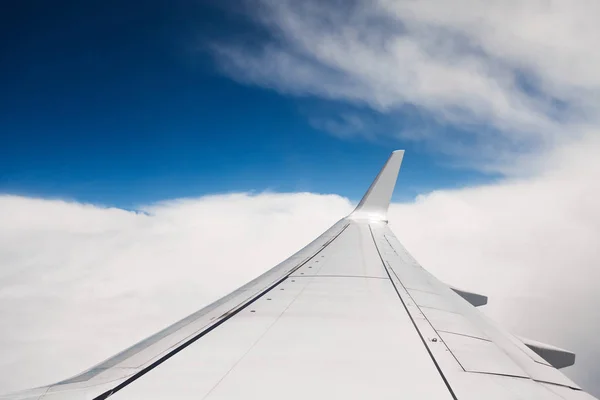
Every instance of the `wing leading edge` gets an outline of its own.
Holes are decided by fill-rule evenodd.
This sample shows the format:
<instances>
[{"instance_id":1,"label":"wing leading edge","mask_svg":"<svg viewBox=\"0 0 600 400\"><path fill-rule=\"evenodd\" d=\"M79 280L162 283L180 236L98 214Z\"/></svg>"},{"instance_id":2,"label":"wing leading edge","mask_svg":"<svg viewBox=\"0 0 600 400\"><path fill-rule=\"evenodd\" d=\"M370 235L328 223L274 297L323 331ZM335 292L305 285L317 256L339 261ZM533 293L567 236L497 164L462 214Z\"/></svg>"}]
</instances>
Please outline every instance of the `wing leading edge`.
<instances>
[{"instance_id":1,"label":"wing leading edge","mask_svg":"<svg viewBox=\"0 0 600 400\"><path fill-rule=\"evenodd\" d=\"M387 225L387 211L403 157L403 150L393 153L355 210L293 256L227 296L76 376L51 385L0 397L6 399L200 398L223 399L259 396L264 399L322 397L474 399L487 398L518 399L593 399L552 366L563 366L571 362L569 352L532 341L525 343L488 320L475 307L488 302L485 296L449 287L427 272L403 247Z\"/></svg>"}]
</instances>

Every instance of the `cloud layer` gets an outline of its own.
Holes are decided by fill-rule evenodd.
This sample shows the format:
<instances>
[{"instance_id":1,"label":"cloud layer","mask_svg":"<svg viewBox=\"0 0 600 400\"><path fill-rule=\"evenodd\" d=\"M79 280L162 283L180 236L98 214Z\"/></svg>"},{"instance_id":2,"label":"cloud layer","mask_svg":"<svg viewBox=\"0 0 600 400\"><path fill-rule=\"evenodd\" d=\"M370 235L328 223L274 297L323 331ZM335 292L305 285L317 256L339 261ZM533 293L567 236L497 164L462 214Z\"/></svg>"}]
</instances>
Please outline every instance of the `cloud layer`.
<instances>
[{"instance_id":1,"label":"cloud layer","mask_svg":"<svg viewBox=\"0 0 600 400\"><path fill-rule=\"evenodd\" d=\"M596 131L600 124L600 56L594 51L600 32L595 16L600 13L600 5L593 1L514 1L492 0L484 3L468 0L449 3L441 1L387 0L324 1L248 0L248 16L266 31L270 39L261 38L252 46L225 41L212 46L215 56L224 73L241 82L268 87L281 92L301 96L312 96L370 107L398 122L417 112L428 123L409 127L391 123L390 133L411 140L423 141L438 151L475 160L482 167L515 172L511 164L521 156L542 153ZM321 121L322 130L332 125L334 135L353 133L357 125L364 131L364 123L359 121L360 113L351 116L347 110L342 116L332 115L331 122ZM340 121L349 120L348 126L340 126Z\"/></svg>"},{"instance_id":2,"label":"cloud layer","mask_svg":"<svg viewBox=\"0 0 600 400\"><path fill-rule=\"evenodd\" d=\"M77 373L231 291L287 257L352 209L351 202L336 195L297 194L224 195L178 200L146 206L137 212L59 201L6 196L0 198L0 385L3 392L49 383ZM494 185L429 193L410 203L391 205L390 218L393 230L418 260L430 271L450 284L490 295L486 312L513 332L577 351L577 364L566 372L591 393L600 394L598 383L600 348L597 337L600 321L598 305L600 214L595 201L600 193L600 180L595 155L597 147L566 149L555 155L555 165L533 179L508 181Z\"/></svg>"}]
</instances>

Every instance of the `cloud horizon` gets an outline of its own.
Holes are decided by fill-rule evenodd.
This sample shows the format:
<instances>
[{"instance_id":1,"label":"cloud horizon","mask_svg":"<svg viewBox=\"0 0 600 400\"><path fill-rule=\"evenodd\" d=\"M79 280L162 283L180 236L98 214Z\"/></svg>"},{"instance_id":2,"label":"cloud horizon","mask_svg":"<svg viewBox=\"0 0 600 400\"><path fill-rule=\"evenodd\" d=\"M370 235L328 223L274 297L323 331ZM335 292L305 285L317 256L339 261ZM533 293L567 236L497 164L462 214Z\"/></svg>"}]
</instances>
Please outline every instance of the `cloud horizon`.
<instances>
[{"instance_id":1,"label":"cloud horizon","mask_svg":"<svg viewBox=\"0 0 600 400\"><path fill-rule=\"evenodd\" d=\"M0 363L0 387L6 392L42 385L74 375L230 292L291 255L353 209L353 203L341 196L304 193L242 193L165 201L142 207L138 212L79 203L0 195L0 317L0 345L4 356ZM554 165L537 176L460 189L435 191L421 195L411 202L391 205L389 217L392 230L424 267L446 283L486 294L491 300L483 310L511 332L576 351L577 363L564 372L593 394L600 395L597 335L600 317L595 305L600 299L597 291L600 232L600 212L594 203L600 193L594 146L589 148L573 160L569 151L556 155Z\"/></svg>"}]
</instances>

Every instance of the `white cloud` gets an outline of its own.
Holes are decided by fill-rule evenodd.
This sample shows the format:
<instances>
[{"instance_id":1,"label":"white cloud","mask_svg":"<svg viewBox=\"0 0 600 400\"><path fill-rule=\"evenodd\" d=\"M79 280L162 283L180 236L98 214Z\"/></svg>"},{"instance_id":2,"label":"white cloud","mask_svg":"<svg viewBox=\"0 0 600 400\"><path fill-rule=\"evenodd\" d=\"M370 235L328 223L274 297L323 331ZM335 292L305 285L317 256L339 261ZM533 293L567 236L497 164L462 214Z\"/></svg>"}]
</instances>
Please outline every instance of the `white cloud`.
<instances>
[{"instance_id":1,"label":"white cloud","mask_svg":"<svg viewBox=\"0 0 600 400\"><path fill-rule=\"evenodd\" d=\"M73 375L188 314L258 275L314 238L352 208L350 202L336 195L295 194L225 195L171 201L144 207L142 213L57 201L8 196L0 197L0 386L5 391L45 384ZM487 312L513 332L575 350L578 354L576 366L566 372L597 396L600 392L596 378L600 373L597 333L600 323L598 304L600 214L595 201L600 194L600 169L594 157L600 146L588 141L588 147L565 148L554 156L555 165L536 177L480 187L435 192L420 197L413 203L392 205L390 218L393 230L425 267L449 283L490 295Z\"/></svg>"},{"instance_id":2,"label":"white cloud","mask_svg":"<svg viewBox=\"0 0 600 400\"><path fill-rule=\"evenodd\" d=\"M512 163L523 154L537 154L580 138L590 129L597 131L600 125L600 57L595 49L600 33L596 18L600 11L600 5L593 0L559 1L446 1L382 0L330 1L254 0L249 15L272 35L271 41L262 39L254 48L225 41L213 47L215 57L225 73L237 80L301 96L312 96L364 105L391 116L402 116L405 105L414 105L439 123L461 129L463 137L457 140L456 133L445 129L419 129L390 133L414 140L426 141L438 150L480 162L479 166L513 172Z\"/></svg>"}]
</instances>

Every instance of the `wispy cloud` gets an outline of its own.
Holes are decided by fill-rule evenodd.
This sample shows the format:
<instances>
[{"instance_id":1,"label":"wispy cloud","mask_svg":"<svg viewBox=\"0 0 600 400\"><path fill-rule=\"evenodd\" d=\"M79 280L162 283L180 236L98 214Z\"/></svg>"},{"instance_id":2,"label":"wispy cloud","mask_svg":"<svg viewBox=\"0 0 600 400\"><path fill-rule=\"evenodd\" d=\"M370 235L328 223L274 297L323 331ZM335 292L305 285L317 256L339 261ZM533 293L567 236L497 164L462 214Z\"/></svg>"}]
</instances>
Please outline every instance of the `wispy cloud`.
<instances>
[{"instance_id":1,"label":"wispy cloud","mask_svg":"<svg viewBox=\"0 0 600 400\"><path fill-rule=\"evenodd\" d=\"M600 57L595 49L600 29L594 18L600 11L598 3L591 1L491 1L483 3L469 0L455 2L399 0L354 1L350 2L327 1L251 0L249 17L269 31L272 37L251 48L228 42L221 43L213 48L215 56L224 73L239 81L271 88L281 92L299 96L312 96L367 106L384 114L401 116L405 105L414 105L442 127L447 126L460 130L462 138L447 134L447 129L428 130L399 128L390 134L433 143L438 151L472 158L491 168L506 168L518 155L538 153L579 138L598 129L600 122Z\"/></svg>"}]
</instances>

